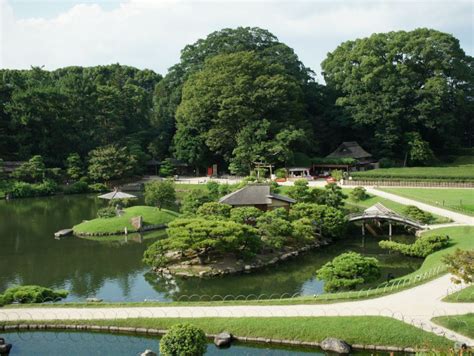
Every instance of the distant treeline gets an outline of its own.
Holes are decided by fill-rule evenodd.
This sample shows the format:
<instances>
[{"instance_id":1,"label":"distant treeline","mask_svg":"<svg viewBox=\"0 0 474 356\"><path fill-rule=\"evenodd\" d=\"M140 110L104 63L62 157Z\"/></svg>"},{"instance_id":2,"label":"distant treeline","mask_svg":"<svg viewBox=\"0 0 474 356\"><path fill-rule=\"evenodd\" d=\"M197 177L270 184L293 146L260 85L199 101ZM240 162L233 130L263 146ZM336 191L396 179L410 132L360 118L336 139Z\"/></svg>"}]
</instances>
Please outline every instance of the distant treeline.
<instances>
[{"instance_id":1,"label":"distant treeline","mask_svg":"<svg viewBox=\"0 0 474 356\"><path fill-rule=\"evenodd\" d=\"M87 160L90 151L113 144L123 147L140 163L152 158L159 160L173 156L196 167L205 167L215 162L234 173L247 174L254 161L265 161L280 165L295 163L295 156L322 157L332 150L342 141L358 141L364 148L380 158L392 160L405 160L414 164L426 163L445 150L473 146L474 66L473 58L466 55L452 35L428 29L375 34L367 38L343 42L322 63L325 85L317 83L313 72L300 61L294 51L269 32L259 28L237 28L218 31L182 49L180 62L172 67L164 77L150 70L142 70L117 64L84 68L70 67L49 71L34 67L30 70L0 70L0 157L4 160L25 160L40 154L48 166L64 166L68 156L76 152L82 160Z\"/></svg>"}]
</instances>

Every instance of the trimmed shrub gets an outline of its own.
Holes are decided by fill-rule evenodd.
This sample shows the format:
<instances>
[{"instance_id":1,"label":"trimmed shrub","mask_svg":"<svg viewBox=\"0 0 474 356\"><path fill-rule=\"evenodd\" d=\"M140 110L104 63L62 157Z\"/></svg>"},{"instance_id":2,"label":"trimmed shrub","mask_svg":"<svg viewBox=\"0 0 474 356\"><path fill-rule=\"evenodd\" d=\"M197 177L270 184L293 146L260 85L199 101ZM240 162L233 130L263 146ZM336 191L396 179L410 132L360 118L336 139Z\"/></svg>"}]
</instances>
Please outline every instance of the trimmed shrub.
<instances>
[{"instance_id":1,"label":"trimmed shrub","mask_svg":"<svg viewBox=\"0 0 474 356\"><path fill-rule=\"evenodd\" d=\"M230 212L232 208L231 206L227 204L223 204L216 202L208 202L199 207L197 211L197 215L204 217L208 217L222 219L228 219L230 216Z\"/></svg>"},{"instance_id":2,"label":"trimmed shrub","mask_svg":"<svg viewBox=\"0 0 474 356\"><path fill-rule=\"evenodd\" d=\"M111 218L117 216L115 208L111 206L103 208L102 208L98 210L97 215L98 218Z\"/></svg>"},{"instance_id":3,"label":"trimmed shrub","mask_svg":"<svg viewBox=\"0 0 474 356\"><path fill-rule=\"evenodd\" d=\"M443 248L447 247L449 244L449 236L435 235L431 235L418 238L413 244L405 244L392 241L385 240L379 241L379 246L383 249L388 249L394 251L396 251L408 256L419 257L425 257L434 252Z\"/></svg>"},{"instance_id":4,"label":"trimmed shrub","mask_svg":"<svg viewBox=\"0 0 474 356\"><path fill-rule=\"evenodd\" d=\"M184 323L182 324L177 324L171 327L167 333L163 337L160 342L160 354L164 356L199 356L204 355L207 349L207 341L206 336L203 330L193 325Z\"/></svg>"},{"instance_id":5,"label":"trimmed shrub","mask_svg":"<svg viewBox=\"0 0 474 356\"><path fill-rule=\"evenodd\" d=\"M367 193L366 189L363 187L355 187L349 194L351 199L356 202L365 200L369 198L370 197Z\"/></svg>"},{"instance_id":6,"label":"trimmed shrub","mask_svg":"<svg viewBox=\"0 0 474 356\"><path fill-rule=\"evenodd\" d=\"M317 271L317 277L320 279L325 281L324 290L330 292L341 290L354 289L358 285L375 281L380 277L380 271L378 259L371 257L366 257L354 252L347 252L336 257L331 261L327 263Z\"/></svg>"},{"instance_id":7,"label":"trimmed shrub","mask_svg":"<svg viewBox=\"0 0 474 356\"><path fill-rule=\"evenodd\" d=\"M263 215L263 211L257 208L253 207L241 207L239 208L235 208L231 210L230 215L230 219L238 223L250 225L255 226L256 223L258 218L262 215Z\"/></svg>"},{"instance_id":8,"label":"trimmed shrub","mask_svg":"<svg viewBox=\"0 0 474 356\"><path fill-rule=\"evenodd\" d=\"M415 206L411 205L410 205L405 208L403 212L404 214L405 215L411 219L421 222L421 223L428 224L434 221L434 217L431 213L427 212L424 211Z\"/></svg>"},{"instance_id":9,"label":"trimmed shrub","mask_svg":"<svg viewBox=\"0 0 474 356\"><path fill-rule=\"evenodd\" d=\"M277 179L282 179L286 178L287 174L287 172L285 168L280 168L275 171L275 175Z\"/></svg>"},{"instance_id":10,"label":"trimmed shrub","mask_svg":"<svg viewBox=\"0 0 474 356\"><path fill-rule=\"evenodd\" d=\"M269 211L268 211L257 219L256 225L263 242L270 247L279 248L284 246L292 235L292 228L291 224L288 220L288 215L285 209L281 208Z\"/></svg>"},{"instance_id":11,"label":"trimmed shrub","mask_svg":"<svg viewBox=\"0 0 474 356\"><path fill-rule=\"evenodd\" d=\"M14 302L21 303L41 303L51 301L57 301L67 297L69 291L61 290L52 290L52 289L34 285L28 285L24 286L15 286L7 289L4 293L2 298L4 304L10 304Z\"/></svg>"}]
</instances>

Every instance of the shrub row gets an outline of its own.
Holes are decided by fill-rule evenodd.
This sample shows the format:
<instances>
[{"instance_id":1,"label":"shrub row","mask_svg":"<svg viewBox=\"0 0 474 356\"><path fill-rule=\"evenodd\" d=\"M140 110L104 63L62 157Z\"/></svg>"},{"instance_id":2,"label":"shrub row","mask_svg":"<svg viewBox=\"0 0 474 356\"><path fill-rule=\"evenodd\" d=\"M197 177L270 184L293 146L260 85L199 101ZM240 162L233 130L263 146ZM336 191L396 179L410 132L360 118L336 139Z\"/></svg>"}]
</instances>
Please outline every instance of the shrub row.
<instances>
[{"instance_id":1,"label":"shrub row","mask_svg":"<svg viewBox=\"0 0 474 356\"><path fill-rule=\"evenodd\" d=\"M58 184L51 180L46 180L41 183L30 183L19 181L13 182L7 193L11 195L14 198L23 198L32 197L47 196L62 192L65 194L75 194L106 191L107 187L103 183L98 183L89 185L85 182L79 181L67 186L62 189Z\"/></svg>"},{"instance_id":2,"label":"shrub row","mask_svg":"<svg viewBox=\"0 0 474 356\"><path fill-rule=\"evenodd\" d=\"M419 257L425 257L434 252L443 248L447 247L449 244L449 236L435 235L431 236L425 236L417 239L415 243L411 244L405 244L392 241L383 240L379 242L379 246L383 249L388 249L394 251L396 251L408 256Z\"/></svg>"},{"instance_id":3,"label":"shrub row","mask_svg":"<svg viewBox=\"0 0 474 356\"><path fill-rule=\"evenodd\" d=\"M41 303L50 301L57 301L67 297L69 291L61 290L55 290L39 286L31 285L27 285L25 286L16 286L9 288L2 294L0 294L0 307L7 304L18 303Z\"/></svg>"}]
</instances>

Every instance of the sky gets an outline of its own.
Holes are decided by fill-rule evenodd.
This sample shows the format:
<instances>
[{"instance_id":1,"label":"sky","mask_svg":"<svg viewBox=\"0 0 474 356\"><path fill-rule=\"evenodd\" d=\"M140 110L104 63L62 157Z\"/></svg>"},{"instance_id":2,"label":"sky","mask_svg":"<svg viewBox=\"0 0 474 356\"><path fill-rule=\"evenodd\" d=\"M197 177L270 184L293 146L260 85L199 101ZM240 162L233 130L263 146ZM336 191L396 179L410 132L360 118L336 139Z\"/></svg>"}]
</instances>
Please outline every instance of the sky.
<instances>
[{"instance_id":1,"label":"sky","mask_svg":"<svg viewBox=\"0 0 474 356\"><path fill-rule=\"evenodd\" d=\"M334 0L295 0L291 1L271 0L252 1L248 0L233 1L229 0L47 0L0 0L0 68L23 69L33 66L42 66L49 70L71 65L90 66L117 63L151 69L165 75L168 68L179 61L180 51L186 44L190 44L216 30L241 26L256 26L267 29L295 50L301 61L314 70L320 79L320 62L343 41L369 36L373 33L427 27L450 33L460 40L461 46L467 54L474 55L474 1L456 0L400 0L396 1Z\"/></svg>"}]
</instances>

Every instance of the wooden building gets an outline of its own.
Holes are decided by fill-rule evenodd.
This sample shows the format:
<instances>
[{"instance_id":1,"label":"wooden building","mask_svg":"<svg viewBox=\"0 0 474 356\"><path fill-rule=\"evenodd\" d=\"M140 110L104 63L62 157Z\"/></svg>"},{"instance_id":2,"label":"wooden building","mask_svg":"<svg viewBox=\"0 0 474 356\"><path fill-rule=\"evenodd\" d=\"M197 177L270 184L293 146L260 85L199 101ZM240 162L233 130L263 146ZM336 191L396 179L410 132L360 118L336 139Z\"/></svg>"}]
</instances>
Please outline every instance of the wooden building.
<instances>
[{"instance_id":1,"label":"wooden building","mask_svg":"<svg viewBox=\"0 0 474 356\"><path fill-rule=\"evenodd\" d=\"M269 184L252 184L244 187L223 197L219 201L219 203L227 204L233 207L247 207L252 206L264 211L280 208L284 208L288 210L292 204L296 203L296 200L282 195L271 193Z\"/></svg>"}]
</instances>

